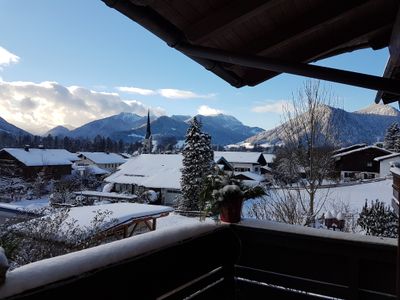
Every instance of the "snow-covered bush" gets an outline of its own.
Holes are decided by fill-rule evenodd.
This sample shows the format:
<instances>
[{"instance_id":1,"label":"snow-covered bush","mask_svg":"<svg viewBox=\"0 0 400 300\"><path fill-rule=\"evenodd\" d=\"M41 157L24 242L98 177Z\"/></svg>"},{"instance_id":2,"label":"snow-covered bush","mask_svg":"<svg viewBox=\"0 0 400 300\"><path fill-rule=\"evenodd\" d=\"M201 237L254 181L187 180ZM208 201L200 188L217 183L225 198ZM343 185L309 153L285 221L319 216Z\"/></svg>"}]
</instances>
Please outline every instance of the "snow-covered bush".
<instances>
[{"instance_id":1,"label":"snow-covered bush","mask_svg":"<svg viewBox=\"0 0 400 300\"><path fill-rule=\"evenodd\" d=\"M369 208L367 201L366 201L364 206L357 221L357 223L365 232L368 236L369 235L394 238L398 236L398 218L388 205L387 207L384 202L380 202L378 199L373 202L371 200L371 205Z\"/></svg>"},{"instance_id":2,"label":"snow-covered bush","mask_svg":"<svg viewBox=\"0 0 400 300\"><path fill-rule=\"evenodd\" d=\"M69 212L69 208L54 209L48 208L37 211L44 216L22 221L21 223L21 219L10 219L5 223L0 225L0 244L5 250L6 255L11 262L11 269L28 263L44 259L87 248L101 244L106 242L103 223L113 224L117 221L111 218L112 212L107 210L97 211L91 222L89 227L83 227L78 225L75 219L68 218Z\"/></svg>"},{"instance_id":3,"label":"snow-covered bush","mask_svg":"<svg viewBox=\"0 0 400 300\"><path fill-rule=\"evenodd\" d=\"M200 198L199 205L201 211L208 215L214 216L219 214L222 205L227 202L236 200L237 199L246 200L259 197L266 194L264 190L261 186L249 186L244 184L231 176L224 174L213 174L207 176L204 180L204 186L199 195Z\"/></svg>"}]
</instances>

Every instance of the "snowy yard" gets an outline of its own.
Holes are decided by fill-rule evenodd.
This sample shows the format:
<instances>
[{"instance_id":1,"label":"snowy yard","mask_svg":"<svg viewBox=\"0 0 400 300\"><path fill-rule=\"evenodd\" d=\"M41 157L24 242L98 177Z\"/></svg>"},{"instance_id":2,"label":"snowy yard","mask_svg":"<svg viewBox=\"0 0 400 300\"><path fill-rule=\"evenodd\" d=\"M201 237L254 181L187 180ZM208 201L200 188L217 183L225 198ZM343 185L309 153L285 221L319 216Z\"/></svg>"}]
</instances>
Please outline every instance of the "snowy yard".
<instances>
[{"instance_id":1,"label":"snowy yard","mask_svg":"<svg viewBox=\"0 0 400 300\"><path fill-rule=\"evenodd\" d=\"M317 191L316 199L316 203L322 201L326 198L324 207L320 211L319 215L328 210L332 210L334 207L347 206L351 212L356 213L360 212L367 198L368 203L377 199L391 206L392 192L392 179L387 179L382 181L363 183L353 185L328 188L323 188ZM251 199L244 204L244 215L252 203ZM268 201L268 195L264 198ZM301 194L305 194L304 189ZM279 193L282 193L278 190Z\"/></svg>"}]
</instances>

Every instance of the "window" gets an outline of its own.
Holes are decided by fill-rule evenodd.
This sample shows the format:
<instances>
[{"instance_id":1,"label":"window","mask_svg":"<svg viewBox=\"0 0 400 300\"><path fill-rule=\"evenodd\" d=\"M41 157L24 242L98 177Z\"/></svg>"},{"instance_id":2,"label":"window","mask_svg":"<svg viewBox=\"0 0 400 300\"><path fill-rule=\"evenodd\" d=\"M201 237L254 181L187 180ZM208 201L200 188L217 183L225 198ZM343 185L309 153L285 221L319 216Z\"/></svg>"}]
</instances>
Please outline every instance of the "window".
<instances>
[{"instance_id":1,"label":"window","mask_svg":"<svg viewBox=\"0 0 400 300\"><path fill-rule=\"evenodd\" d=\"M373 163L372 165L372 162L367 162L367 167L372 167Z\"/></svg>"}]
</instances>

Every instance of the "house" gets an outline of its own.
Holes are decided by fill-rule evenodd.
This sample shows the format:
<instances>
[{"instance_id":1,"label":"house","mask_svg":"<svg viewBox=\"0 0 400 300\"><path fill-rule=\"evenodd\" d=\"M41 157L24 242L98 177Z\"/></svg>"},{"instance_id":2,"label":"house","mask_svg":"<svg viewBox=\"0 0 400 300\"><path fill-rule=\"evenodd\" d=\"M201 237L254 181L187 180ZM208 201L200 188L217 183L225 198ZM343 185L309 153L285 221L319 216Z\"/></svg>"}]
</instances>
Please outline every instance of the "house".
<instances>
[{"instance_id":1,"label":"house","mask_svg":"<svg viewBox=\"0 0 400 300\"><path fill-rule=\"evenodd\" d=\"M394 153L390 154L374 158L374 162L375 161L379 163L379 177L381 177L383 178L387 176L391 175L390 169L393 163L398 162L400 162L400 153Z\"/></svg>"},{"instance_id":2,"label":"house","mask_svg":"<svg viewBox=\"0 0 400 300\"><path fill-rule=\"evenodd\" d=\"M39 172L44 172L46 176L57 179L65 175L70 175L72 170L72 163L80 159L76 155L64 149L55 149L33 148L26 147L24 148L4 148L0 150L0 173L14 172L27 179L36 177Z\"/></svg>"},{"instance_id":3,"label":"house","mask_svg":"<svg viewBox=\"0 0 400 300\"><path fill-rule=\"evenodd\" d=\"M78 152L78 157L81 159L77 163L78 166L84 166L95 165L98 167L107 171L115 171L121 165L127 161L120 155L115 153L103 152Z\"/></svg>"},{"instance_id":4,"label":"house","mask_svg":"<svg viewBox=\"0 0 400 300\"><path fill-rule=\"evenodd\" d=\"M340 173L340 178L345 181L353 179L368 179L375 178L380 176L380 165L379 161L376 161L375 158L391 154L393 153L385 149L374 146L361 146L363 147L349 148L353 150L351 150L338 153L333 155L335 163L335 170Z\"/></svg>"},{"instance_id":5,"label":"house","mask_svg":"<svg viewBox=\"0 0 400 300\"><path fill-rule=\"evenodd\" d=\"M180 184L182 163L182 154L143 154L131 158L126 163L119 167L118 171L106 178L105 181L110 183L114 183L114 190L121 193L125 192L130 193L139 193L150 189L159 193L160 200L161 204L170 205L174 204L176 197L181 196L181 188Z\"/></svg>"},{"instance_id":6,"label":"house","mask_svg":"<svg viewBox=\"0 0 400 300\"><path fill-rule=\"evenodd\" d=\"M167 205L173 205L177 197L181 196L181 186L180 184L183 155L179 154L143 154L130 158L126 163L119 167L118 171L105 179L105 182L114 183L114 191L122 193L140 193L146 190L153 190L159 193L160 203ZM228 174L233 174L233 168L227 160L223 157L218 157L213 159L220 170Z\"/></svg>"},{"instance_id":7,"label":"house","mask_svg":"<svg viewBox=\"0 0 400 300\"><path fill-rule=\"evenodd\" d=\"M217 161L220 157L224 157L233 167L235 173L238 172L252 172L257 174L261 174L261 167L267 165L267 162L264 156L261 152L245 152L223 151L214 151L214 157ZM272 163L272 158L271 161Z\"/></svg>"}]
</instances>

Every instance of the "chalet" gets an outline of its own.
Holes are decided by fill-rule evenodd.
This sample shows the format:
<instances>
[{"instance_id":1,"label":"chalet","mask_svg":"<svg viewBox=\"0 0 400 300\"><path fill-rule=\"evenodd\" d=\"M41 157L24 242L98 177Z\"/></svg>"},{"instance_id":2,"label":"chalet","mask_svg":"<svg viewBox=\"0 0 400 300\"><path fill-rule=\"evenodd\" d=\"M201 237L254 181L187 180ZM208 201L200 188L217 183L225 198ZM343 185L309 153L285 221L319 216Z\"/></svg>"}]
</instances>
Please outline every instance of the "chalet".
<instances>
[{"instance_id":1,"label":"chalet","mask_svg":"<svg viewBox=\"0 0 400 300\"><path fill-rule=\"evenodd\" d=\"M335 162L335 167L336 171L340 172L340 176L342 180L361 179L368 179L375 178L380 176L380 165L379 161L376 161L375 158L386 156L393 153L389 151L375 146L364 146L362 147L358 147L351 150L338 153L333 155Z\"/></svg>"},{"instance_id":2,"label":"chalet","mask_svg":"<svg viewBox=\"0 0 400 300\"><path fill-rule=\"evenodd\" d=\"M116 192L124 193L139 193L150 189L159 193L160 201L162 204L171 205L175 203L175 198L180 196L181 192L181 188L180 184L182 163L182 155L178 154L143 154L131 158L126 163L119 167L119 170L105 179L105 182L114 183L114 188Z\"/></svg>"},{"instance_id":3,"label":"chalet","mask_svg":"<svg viewBox=\"0 0 400 300\"><path fill-rule=\"evenodd\" d=\"M245 152L223 151L215 151L214 154L215 159L219 159L220 157L224 157L232 166L235 172L252 172L257 174L261 174L261 167L267 165L267 162L264 156L261 152ZM271 161L272 163L272 158L268 157Z\"/></svg>"},{"instance_id":4,"label":"chalet","mask_svg":"<svg viewBox=\"0 0 400 300\"><path fill-rule=\"evenodd\" d=\"M54 149L32 148L27 147L23 148L4 148L0 150L0 172L4 173L13 172L28 179L37 176L39 172L44 172L47 177L59 179L62 176L71 174L71 167L73 163L78 160L78 157L74 154L64 149Z\"/></svg>"},{"instance_id":5,"label":"chalet","mask_svg":"<svg viewBox=\"0 0 400 300\"><path fill-rule=\"evenodd\" d=\"M375 161L379 163L379 177L381 177L383 178L387 176L391 175L390 169L393 164L397 162L400 162L400 153L394 153L390 154L374 158L374 162Z\"/></svg>"},{"instance_id":6,"label":"chalet","mask_svg":"<svg viewBox=\"0 0 400 300\"><path fill-rule=\"evenodd\" d=\"M116 192L124 193L140 193L146 190L153 190L159 193L161 204L172 205L175 203L175 199L181 195L181 186L180 186L182 162L183 158L181 154L141 154L141 155L133 157L120 167L118 171L105 179L105 182L114 183L114 188ZM219 157L214 160L219 169L228 174L233 174L233 167L223 157Z\"/></svg>"},{"instance_id":7,"label":"chalet","mask_svg":"<svg viewBox=\"0 0 400 300\"><path fill-rule=\"evenodd\" d=\"M114 171L126 161L121 155L115 153L101 152L78 152L78 157L81 159L77 163L78 166L86 166L95 165L99 168L108 171Z\"/></svg>"}]
</instances>

